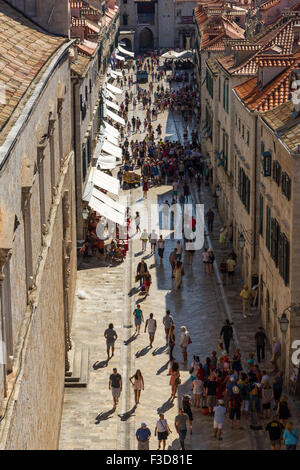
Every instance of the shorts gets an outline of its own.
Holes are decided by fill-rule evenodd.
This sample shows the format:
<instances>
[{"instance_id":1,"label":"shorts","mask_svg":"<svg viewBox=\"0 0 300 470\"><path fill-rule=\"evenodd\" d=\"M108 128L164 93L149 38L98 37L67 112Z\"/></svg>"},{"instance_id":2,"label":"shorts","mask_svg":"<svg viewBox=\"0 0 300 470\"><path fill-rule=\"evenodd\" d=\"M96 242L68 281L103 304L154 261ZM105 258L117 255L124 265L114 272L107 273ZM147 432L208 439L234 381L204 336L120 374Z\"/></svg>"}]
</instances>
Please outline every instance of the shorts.
<instances>
[{"instance_id":1,"label":"shorts","mask_svg":"<svg viewBox=\"0 0 300 470\"><path fill-rule=\"evenodd\" d=\"M241 411L249 411L249 400L243 400L241 406Z\"/></svg>"},{"instance_id":2,"label":"shorts","mask_svg":"<svg viewBox=\"0 0 300 470\"><path fill-rule=\"evenodd\" d=\"M267 410L271 408L271 403L266 403L262 405L264 410Z\"/></svg>"},{"instance_id":3,"label":"shorts","mask_svg":"<svg viewBox=\"0 0 300 470\"><path fill-rule=\"evenodd\" d=\"M158 439L159 441L164 440L166 440L168 436L168 432L166 431L162 432L158 432Z\"/></svg>"},{"instance_id":4,"label":"shorts","mask_svg":"<svg viewBox=\"0 0 300 470\"><path fill-rule=\"evenodd\" d=\"M118 398L120 397L120 393L121 393L120 387L111 387L112 394L113 398Z\"/></svg>"},{"instance_id":5,"label":"shorts","mask_svg":"<svg viewBox=\"0 0 300 470\"><path fill-rule=\"evenodd\" d=\"M108 340L110 341L106 341L107 346L107 350L108 349L112 347L114 347L115 343L115 341L113 340Z\"/></svg>"},{"instance_id":6,"label":"shorts","mask_svg":"<svg viewBox=\"0 0 300 470\"><path fill-rule=\"evenodd\" d=\"M274 446L281 445L281 440L279 439L275 440L271 440L271 445Z\"/></svg>"},{"instance_id":7,"label":"shorts","mask_svg":"<svg viewBox=\"0 0 300 470\"><path fill-rule=\"evenodd\" d=\"M140 318L136 318L135 321L135 326L141 325L142 321L142 319Z\"/></svg>"},{"instance_id":8,"label":"shorts","mask_svg":"<svg viewBox=\"0 0 300 470\"><path fill-rule=\"evenodd\" d=\"M155 330L154 332L150 331L148 331L149 337L154 337L155 333Z\"/></svg>"},{"instance_id":9,"label":"shorts","mask_svg":"<svg viewBox=\"0 0 300 470\"><path fill-rule=\"evenodd\" d=\"M214 395L208 395L206 398L206 405L208 408L212 408L212 407L216 406L216 396Z\"/></svg>"},{"instance_id":10,"label":"shorts","mask_svg":"<svg viewBox=\"0 0 300 470\"><path fill-rule=\"evenodd\" d=\"M236 417L236 418L239 422L241 414L241 410L240 409L230 408L229 417L230 420L233 420L234 418L235 415Z\"/></svg>"},{"instance_id":11,"label":"shorts","mask_svg":"<svg viewBox=\"0 0 300 470\"><path fill-rule=\"evenodd\" d=\"M214 419L214 429L220 429L221 431L223 424L224 423L217 423Z\"/></svg>"}]
</instances>

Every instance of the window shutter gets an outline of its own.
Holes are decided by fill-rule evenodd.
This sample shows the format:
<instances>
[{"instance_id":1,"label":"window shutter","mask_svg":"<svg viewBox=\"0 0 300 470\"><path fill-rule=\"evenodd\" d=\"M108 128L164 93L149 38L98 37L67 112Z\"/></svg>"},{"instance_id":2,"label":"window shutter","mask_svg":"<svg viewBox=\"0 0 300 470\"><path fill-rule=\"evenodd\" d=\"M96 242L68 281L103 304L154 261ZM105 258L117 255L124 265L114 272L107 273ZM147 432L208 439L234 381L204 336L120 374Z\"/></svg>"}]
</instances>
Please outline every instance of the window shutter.
<instances>
[{"instance_id":1,"label":"window shutter","mask_svg":"<svg viewBox=\"0 0 300 470\"><path fill-rule=\"evenodd\" d=\"M290 246L289 242L285 236L285 257L284 276L285 284L287 285L289 284L289 280L290 262Z\"/></svg>"},{"instance_id":2,"label":"window shutter","mask_svg":"<svg viewBox=\"0 0 300 470\"><path fill-rule=\"evenodd\" d=\"M263 235L263 212L264 200L262 195L260 193L259 206L259 234L262 235Z\"/></svg>"},{"instance_id":3,"label":"window shutter","mask_svg":"<svg viewBox=\"0 0 300 470\"><path fill-rule=\"evenodd\" d=\"M266 246L269 251L270 251L270 209L268 205L266 208Z\"/></svg>"}]
</instances>

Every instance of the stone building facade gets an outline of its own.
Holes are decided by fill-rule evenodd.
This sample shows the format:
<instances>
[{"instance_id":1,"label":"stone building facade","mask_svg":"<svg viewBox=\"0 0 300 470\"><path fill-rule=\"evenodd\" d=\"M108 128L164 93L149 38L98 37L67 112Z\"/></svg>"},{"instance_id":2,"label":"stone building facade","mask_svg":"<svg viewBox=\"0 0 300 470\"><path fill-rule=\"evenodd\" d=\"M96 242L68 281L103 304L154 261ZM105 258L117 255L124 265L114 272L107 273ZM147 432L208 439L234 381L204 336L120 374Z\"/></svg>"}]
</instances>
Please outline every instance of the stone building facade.
<instances>
[{"instance_id":1,"label":"stone building facade","mask_svg":"<svg viewBox=\"0 0 300 470\"><path fill-rule=\"evenodd\" d=\"M68 351L70 347L70 331L76 275L76 237L75 214L74 159L70 114L71 104L71 81L69 51L72 41L67 37L49 34L18 11L2 0L0 4L2 37L6 32L10 35L2 45L10 44L15 54L3 55L0 76L1 84L5 83L0 106L1 131L0 136L0 327L3 352L6 358L1 358L0 390L2 413L0 428L2 449L56 449L58 443L64 388L65 371L68 367ZM68 13L69 2L61 2L57 12L63 10ZM36 19L37 10L26 9L25 13ZM21 9L21 2L10 1ZM64 21L63 26L59 32L64 33ZM29 2L25 2L25 8L29 7ZM41 2L36 2L37 9Z\"/></svg>"}]
</instances>

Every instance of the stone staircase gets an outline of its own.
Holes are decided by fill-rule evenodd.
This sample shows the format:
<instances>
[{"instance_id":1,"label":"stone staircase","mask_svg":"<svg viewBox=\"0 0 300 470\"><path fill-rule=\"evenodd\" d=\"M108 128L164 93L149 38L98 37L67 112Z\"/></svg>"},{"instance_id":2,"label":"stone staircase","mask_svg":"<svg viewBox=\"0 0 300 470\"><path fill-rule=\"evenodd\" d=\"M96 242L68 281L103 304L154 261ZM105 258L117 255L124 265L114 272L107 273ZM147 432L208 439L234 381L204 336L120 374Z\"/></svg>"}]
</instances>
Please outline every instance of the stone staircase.
<instances>
[{"instance_id":1,"label":"stone staircase","mask_svg":"<svg viewBox=\"0 0 300 470\"><path fill-rule=\"evenodd\" d=\"M65 387L86 387L88 382L89 370L89 349L87 345L83 345L75 346L73 343L73 347L69 354L70 366L70 371L66 372L65 379Z\"/></svg>"}]
</instances>

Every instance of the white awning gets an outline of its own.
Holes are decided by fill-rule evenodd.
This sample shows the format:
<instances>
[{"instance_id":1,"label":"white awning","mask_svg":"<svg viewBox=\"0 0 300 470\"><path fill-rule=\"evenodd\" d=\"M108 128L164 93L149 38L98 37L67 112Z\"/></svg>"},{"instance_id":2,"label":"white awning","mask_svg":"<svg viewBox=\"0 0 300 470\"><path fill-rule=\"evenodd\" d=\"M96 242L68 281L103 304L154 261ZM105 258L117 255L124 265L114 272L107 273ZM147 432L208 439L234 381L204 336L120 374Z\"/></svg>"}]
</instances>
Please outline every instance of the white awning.
<instances>
[{"instance_id":1,"label":"white awning","mask_svg":"<svg viewBox=\"0 0 300 470\"><path fill-rule=\"evenodd\" d=\"M106 85L106 89L115 94L122 94L123 92L123 90L110 84L111 83L107 83Z\"/></svg>"},{"instance_id":2,"label":"white awning","mask_svg":"<svg viewBox=\"0 0 300 470\"><path fill-rule=\"evenodd\" d=\"M124 126L125 126L125 120L121 117L115 113L114 113L111 111L107 109L106 112L106 116L104 117L110 117L110 118Z\"/></svg>"},{"instance_id":3,"label":"white awning","mask_svg":"<svg viewBox=\"0 0 300 470\"><path fill-rule=\"evenodd\" d=\"M120 53L122 53L131 57L134 57L134 52L129 51L124 48L120 45L118 45L118 49Z\"/></svg>"},{"instance_id":4,"label":"white awning","mask_svg":"<svg viewBox=\"0 0 300 470\"><path fill-rule=\"evenodd\" d=\"M98 158L98 162L99 161L101 160L102 162L111 163L116 163L116 157L112 156L113 155L104 154L100 154Z\"/></svg>"},{"instance_id":5,"label":"white awning","mask_svg":"<svg viewBox=\"0 0 300 470\"><path fill-rule=\"evenodd\" d=\"M110 207L124 215L125 215L126 211L126 207L117 202L106 194L105 194L101 191L97 190L99 189L94 188L92 194L92 195Z\"/></svg>"},{"instance_id":6,"label":"white awning","mask_svg":"<svg viewBox=\"0 0 300 470\"><path fill-rule=\"evenodd\" d=\"M106 131L112 135L113 137L118 138L120 134L118 130L114 127L110 125L110 124L103 120L103 124L105 128L105 132Z\"/></svg>"},{"instance_id":7,"label":"white awning","mask_svg":"<svg viewBox=\"0 0 300 470\"><path fill-rule=\"evenodd\" d=\"M126 61L126 58L116 53L115 54L115 58L118 60L122 61Z\"/></svg>"},{"instance_id":8,"label":"white awning","mask_svg":"<svg viewBox=\"0 0 300 470\"><path fill-rule=\"evenodd\" d=\"M111 69L110 74L113 79L116 79L117 77L117 76L114 71L113 72Z\"/></svg>"},{"instance_id":9,"label":"white awning","mask_svg":"<svg viewBox=\"0 0 300 470\"><path fill-rule=\"evenodd\" d=\"M125 225L125 219L124 215L105 204L98 199L94 196L93 195L88 203L90 207L101 215L112 221L121 225Z\"/></svg>"},{"instance_id":10,"label":"white awning","mask_svg":"<svg viewBox=\"0 0 300 470\"><path fill-rule=\"evenodd\" d=\"M117 70L113 70L113 71L117 76L122 77L123 77L123 76L122 72Z\"/></svg>"},{"instance_id":11,"label":"white awning","mask_svg":"<svg viewBox=\"0 0 300 470\"><path fill-rule=\"evenodd\" d=\"M111 108L117 110L115 111L119 111L120 109L119 105L118 105L115 103L107 99L106 98L105 105Z\"/></svg>"},{"instance_id":12,"label":"white awning","mask_svg":"<svg viewBox=\"0 0 300 470\"><path fill-rule=\"evenodd\" d=\"M118 139L113 136L108 132L105 129L104 133L104 137L110 142L114 145L119 146L119 144Z\"/></svg>"},{"instance_id":13,"label":"white awning","mask_svg":"<svg viewBox=\"0 0 300 470\"><path fill-rule=\"evenodd\" d=\"M119 180L95 168L93 168L94 171L92 177L93 184L113 194L117 195L119 194L120 186Z\"/></svg>"},{"instance_id":14,"label":"white awning","mask_svg":"<svg viewBox=\"0 0 300 470\"><path fill-rule=\"evenodd\" d=\"M104 140L101 150L102 153L103 151L109 154L119 158L122 158L122 149L119 147L115 145L114 145L107 140Z\"/></svg>"},{"instance_id":15,"label":"white awning","mask_svg":"<svg viewBox=\"0 0 300 470\"><path fill-rule=\"evenodd\" d=\"M104 97L105 99L110 98L114 100L117 100L117 97L112 93L108 90L105 90L105 94Z\"/></svg>"},{"instance_id":16,"label":"white awning","mask_svg":"<svg viewBox=\"0 0 300 470\"><path fill-rule=\"evenodd\" d=\"M100 169L103 170L111 170L115 168L116 166L116 161L115 163L111 162L107 162L103 161L99 158L97 162L97 166L100 166Z\"/></svg>"}]
</instances>

